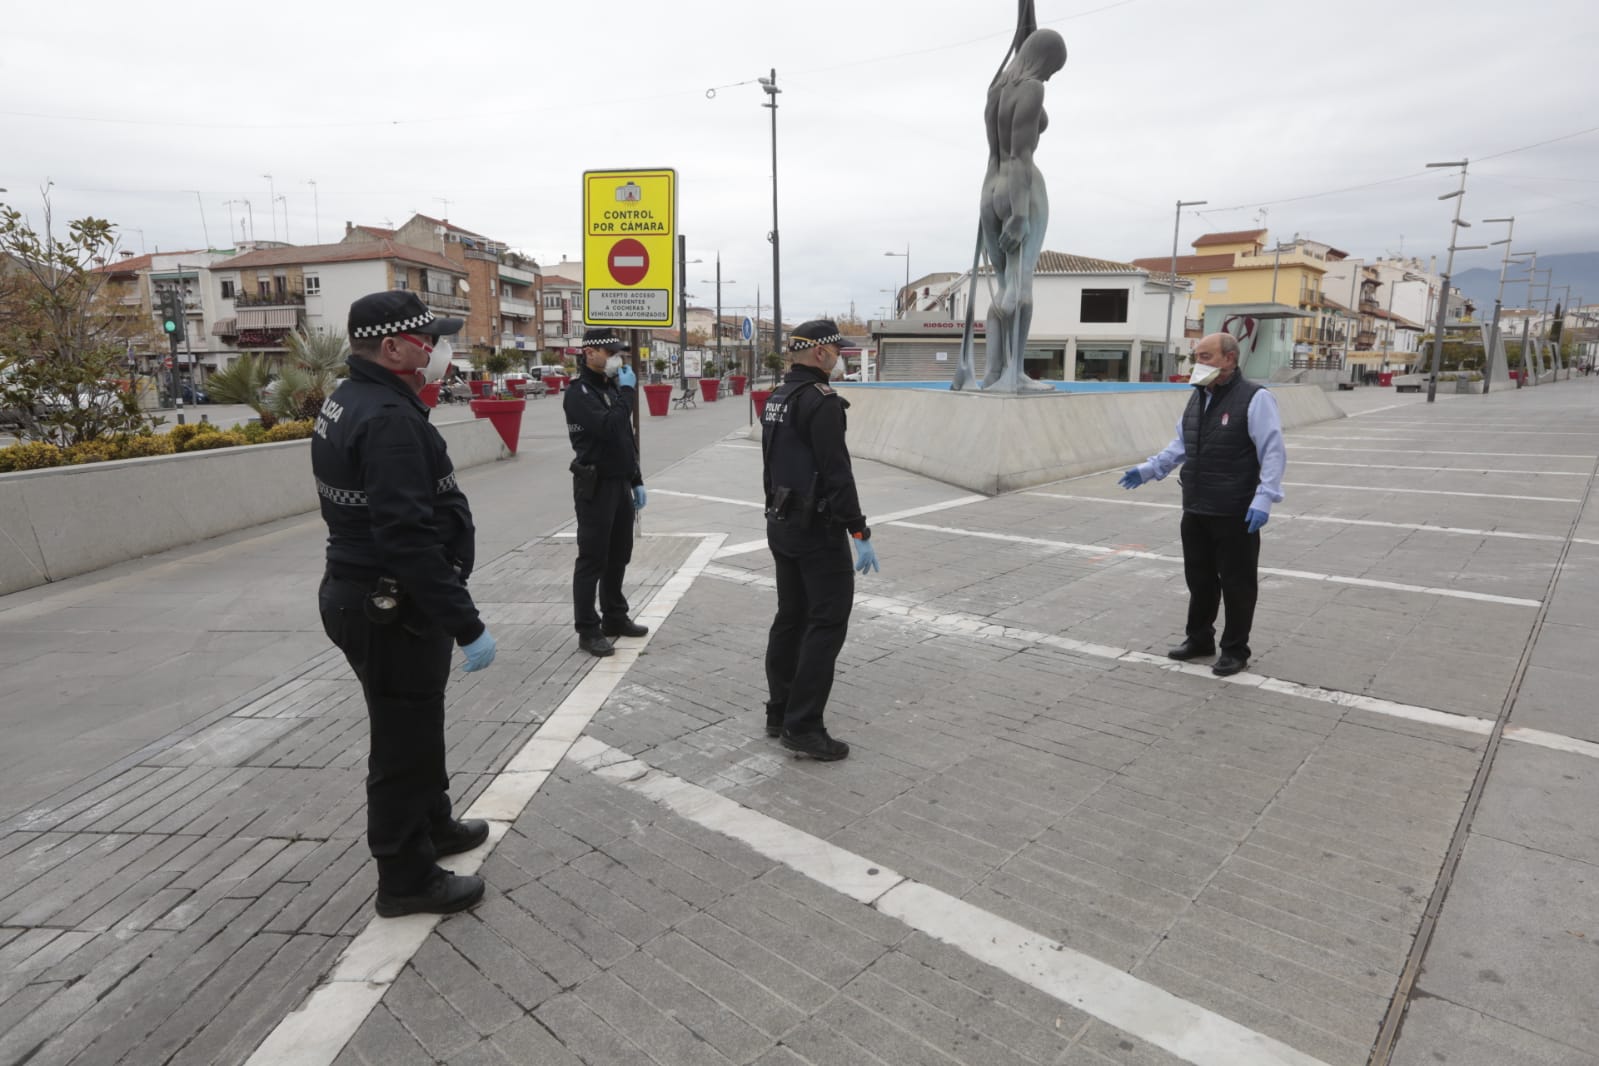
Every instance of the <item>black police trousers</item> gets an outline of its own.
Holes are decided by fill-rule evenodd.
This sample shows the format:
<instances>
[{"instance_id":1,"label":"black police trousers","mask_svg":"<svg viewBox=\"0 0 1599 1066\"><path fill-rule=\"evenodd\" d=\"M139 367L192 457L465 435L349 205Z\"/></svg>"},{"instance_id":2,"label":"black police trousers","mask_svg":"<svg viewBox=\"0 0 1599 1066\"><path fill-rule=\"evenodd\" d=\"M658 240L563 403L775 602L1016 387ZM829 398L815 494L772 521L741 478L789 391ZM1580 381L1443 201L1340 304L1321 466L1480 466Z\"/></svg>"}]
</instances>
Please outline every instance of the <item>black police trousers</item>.
<instances>
[{"instance_id":1,"label":"black police trousers","mask_svg":"<svg viewBox=\"0 0 1599 1066\"><path fill-rule=\"evenodd\" d=\"M848 535L840 528L805 531L791 529L782 522L768 521L768 543L775 560L778 608L770 630L765 662L769 694L766 710L769 722L781 719L785 733L797 735L824 730L824 713L834 679L835 661L845 641L853 597L854 575Z\"/></svg>"},{"instance_id":2,"label":"black police trousers","mask_svg":"<svg viewBox=\"0 0 1599 1066\"><path fill-rule=\"evenodd\" d=\"M387 893L411 894L421 889L437 868L429 829L449 823L451 815L445 759L444 695L454 642L445 632L424 629L419 636L402 623L376 624L365 618L364 601L372 586L365 582L348 581L326 576L319 590L319 607L326 634L343 652L362 687L369 716L370 744L366 785L368 844L377 863L380 887Z\"/></svg>"},{"instance_id":3,"label":"black police trousers","mask_svg":"<svg viewBox=\"0 0 1599 1066\"><path fill-rule=\"evenodd\" d=\"M1190 595L1186 635L1193 643L1214 644L1214 628L1219 606L1225 604L1225 624L1219 645L1222 651L1245 659L1250 656L1249 638L1257 601L1257 570L1260 545L1260 532L1249 533L1243 516L1202 515L1184 511L1180 522L1185 576Z\"/></svg>"},{"instance_id":4,"label":"black police trousers","mask_svg":"<svg viewBox=\"0 0 1599 1066\"><path fill-rule=\"evenodd\" d=\"M573 588L575 628L580 635L597 636L602 633L602 621L617 623L628 617L629 605L622 590L625 571L633 553L634 513L632 487L626 478L599 478L591 499L579 499L574 488L578 554L574 570ZM596 586L600 611L596 612Z\"/></svg>"}]
</instances>

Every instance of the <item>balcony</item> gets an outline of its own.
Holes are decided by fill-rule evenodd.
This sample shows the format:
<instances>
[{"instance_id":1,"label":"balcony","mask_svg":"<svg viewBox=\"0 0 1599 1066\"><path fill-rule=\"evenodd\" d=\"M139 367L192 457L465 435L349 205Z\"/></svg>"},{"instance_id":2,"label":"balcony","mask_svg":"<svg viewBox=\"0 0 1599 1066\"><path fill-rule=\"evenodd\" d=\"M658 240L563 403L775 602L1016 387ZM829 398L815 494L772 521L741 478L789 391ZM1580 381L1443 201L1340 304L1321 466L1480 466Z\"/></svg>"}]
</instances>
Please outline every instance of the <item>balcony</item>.
<instances>
[{"instance_id":1,"label":"balcony","mask_svg":"<svg viewBox=\"0 0 1599 1066\"><path fill-rule=\"evenodd\" d=\"M451 313L465 313L470 311L470 301L462 297L446 294L427 291L406 290L415 292L423 301L426 306L435 311L443 311Z\"/></svg>"},{"instance_id":2,"label":"balcony","mask_svg":"<svg viewBox=\"0 0 1599 1066\"><path fill-rule=\"evenodd\" d=\"M266 294L241 292L233 297L236 307L303 307L305 303L305 295L303 291L285 291Z\"/></svg>"},{"instance_id":3,"label":"balcony","mask_svg":"<svg viewBox=\"0 0 1599 1066\"><path fill-rule=\"evenodd\" d=\"M499 302L501 315L526 319L534 319L538 317L539 309L534 302L501 295Z\"/></svg>"},{"instance_id":4,"label":"balcony","mask_svg":"<svg viewBox=\"0 0 1599 1066\"><path fill-rule=\"evenodd\" d=\"M533 286L537 283L538 275L535 271L514 266L501 262L498 266L498 274L501 279L519 285Z\"/></svg>"},{"instance_id":5,"label":"balcony","mask_svg":"<svg viewBox=\"0 0 1599 1066\"><path fill-rule=\"evenodd\" d=\"M1356 335L1355 342L1355 347L1357 350L1368 351L1372 350L1377 338L1375 331L1369 330L1363 330Z\"/></svg>"}]
</instances>

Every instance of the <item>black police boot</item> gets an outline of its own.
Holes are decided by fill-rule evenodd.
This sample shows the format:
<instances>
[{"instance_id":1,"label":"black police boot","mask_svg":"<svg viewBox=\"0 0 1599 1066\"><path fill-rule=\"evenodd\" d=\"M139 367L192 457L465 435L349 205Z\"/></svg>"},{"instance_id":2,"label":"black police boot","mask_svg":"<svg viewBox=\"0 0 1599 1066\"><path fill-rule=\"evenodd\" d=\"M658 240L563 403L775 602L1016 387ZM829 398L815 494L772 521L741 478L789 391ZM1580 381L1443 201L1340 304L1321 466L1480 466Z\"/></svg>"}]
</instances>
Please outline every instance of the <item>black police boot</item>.
<instances>
[{"instance_id":1,"label":"black police boot","mask_svg":"<svg viewBox=\"0 0 1599 1066\"><path fill-rule=\"evenodd\" d=\"M454 913L470 908L482 900L486 888L481 877L469 875L458 876L449 871L438 870L419 892L404 895L388 893L380 886L375 905L378 916L390 918L419 913L442 914Z\"/></svg>"},{"instance_id":2,"label":"black police boot","mask_svg":"<svg viewBox=\"0 0 1599 1066\"><path fill-rule=\"evenodd\" d=\"M1212 673L1217 676L1229 676L1240 672L1248 666L1248 658L1244 656L1238 656L1228 652L1224 652L1212 666Z\"/></svg>"},{"instance_id":3,"label":"black police boot","mask_svg":"<svg viewBox=\"0 0 1599 1066\"><path fill-rule=\"evenodd\" d=\"M449 822L431 829L430 837L437 858L472 851L487 840L489 833L488 822L480 819L469 819Z\"/></svg>"},{"instance_id":4,"label":"black police boot","mask_svg":"<svg viewBox=\"0 0 1599 1066\"><path fill-rule=\"evenodd\" d=\"M645 626L624 617L617 621L606 621L603 625L603 634L607 637L627 637L636 638L646 636L650 630Z\"/></svg>"},{"instance_id":5,"label":"black police boot","mask_svg":"<svg viewBox=\"0 0 1599 1066\"><path fill-rule=\"evenodd\" d=\"M597 657L608 657L614 654L614 646L611 641L602 635L579 635L579 644L581 649Z\"/></svg>"},{"instance_id":6,"label":"black police boot","mask_svg":"<svg viewBox=\"0 0 1599 1066\"><path fill-rule=\"evenodd\" d=\"M783 719L783 715L773 715L768 713L765 720L765 735L769 737L778 737L782 734Z\"/></svg>"},{"instance_id":7,"label":"black police boot","mask_svg":"<svg viewBox=\"0 0 1599 1066\"><path fill-rule=\"evenodd\" d=\"M1173 660L1186 661L1215 654L1216 650L1214 643L1201 643L1189 637L1181 644L1168 650L1167 656Z\"/></svg>"},{"instance_id":8,"label":"black police boot","mask_svg":"<svg viewBox=\"0 0 1599 1066\"><path fill-rule=\"evenodd\" d=\"M824 729L814 732L795 735L786 732L782 733L780 742L783 747L799 755L821 761L836 761L846 758L850 751L848 744L831 738Z\"/></svg>"}]
</instances>

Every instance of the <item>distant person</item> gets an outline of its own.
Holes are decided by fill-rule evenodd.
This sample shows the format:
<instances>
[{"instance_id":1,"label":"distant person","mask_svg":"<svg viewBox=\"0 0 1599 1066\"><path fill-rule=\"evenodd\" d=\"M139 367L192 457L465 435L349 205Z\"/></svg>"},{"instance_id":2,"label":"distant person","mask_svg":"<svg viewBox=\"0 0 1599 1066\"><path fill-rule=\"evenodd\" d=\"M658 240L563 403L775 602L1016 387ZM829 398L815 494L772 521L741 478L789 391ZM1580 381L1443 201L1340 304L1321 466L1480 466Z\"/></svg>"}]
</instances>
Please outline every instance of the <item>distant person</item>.
<instances>
[{"instance_id":1,"label":"distant person","mask_svg":"<svg viewBox=\"0 0 1599 1066\"><path fill-rule=\"evenodd\" d=\"M1157 455L1124 473L1119 482L1127 490L1164 477L1183 464L1181 534L1186 582L1190 595L1185 641L1167 652L1169 658L1184 661L1216 654L1215 625L1219 606L1225 604L1225 625L1220 642L1221 654L1211 669L1216 676L1234 675L1247 667L1251 652L1249 640L1256 603L1260 529L1267 524L1272 504L1281 501L1286 455L1277 403L1268 389L1244 378L1238 368L1239 344L1230 334L1215 332L1197 343L1190 383L1197 386L1179 422L1175 439Z\"/></svg>"},{"instance_id":2,"label":"distant person","mask_svg":"<svg viewBox=\"0 0 1599 1066\"><path fill-rule=\"evenodd\" d=\"M763 481L768 544L774 558L778 603L764 659L769 695L766 705L766 734L779 738L784 748L823 762L847 758L849 745L828 735L823 717L833 683L836 658L844 643L853 600L854 572L878 571L879 566L869 527L861 510L845 440L847 402L827 384L839 361L843 339L834 321L814 320L797 326L790 336L791 369L766 402L762 418ZM852 567L849 544L853 541L857 553Z\"/></svg>"},{"instance_id":3,"label":"distant person","mask_svg":"<svg viewBox=\"0 0 1599 1066\"><path fill-rule=\"evenodd\" d=\"M492 664L496 649L466 586L476 556L473 518L440 436L418 394L423 384L440 380L451 356L448 336L463 328L460 318L435 318L413 292L388 291L359 298L348 311L349 375L324 403L313 430L311 462L328 536L326 571L319 590L319 608L326 634L342 651L362 687L371 730L367 777L367 837L378 868L377 914L384 917L461 911L482 899L485 885L477 876L459 876L438 866L436 859L474 849L489 836L485 820L455 821L447 791L444 694L454 645L461 645L468 673Z\"/></svg>"},{"instance_id":4,"label":"distant person","mask_svg":"<svg viewBox=\"0 0 1599 1066\"><path fill-rule=\"evenodd\" d=\"M581 368L563 400L570 441L576 455L572 463L578 552L573 582L575 624L581 649L599 658L614 655L613 637L645 637L649 628L632 620L622 586L633 547L635 513L646 506L647 496L640 472L632 422L637 382L635 371L625 362L626 342L611 328L599 327L585 330Z\"/></svg>"}]
</instances>

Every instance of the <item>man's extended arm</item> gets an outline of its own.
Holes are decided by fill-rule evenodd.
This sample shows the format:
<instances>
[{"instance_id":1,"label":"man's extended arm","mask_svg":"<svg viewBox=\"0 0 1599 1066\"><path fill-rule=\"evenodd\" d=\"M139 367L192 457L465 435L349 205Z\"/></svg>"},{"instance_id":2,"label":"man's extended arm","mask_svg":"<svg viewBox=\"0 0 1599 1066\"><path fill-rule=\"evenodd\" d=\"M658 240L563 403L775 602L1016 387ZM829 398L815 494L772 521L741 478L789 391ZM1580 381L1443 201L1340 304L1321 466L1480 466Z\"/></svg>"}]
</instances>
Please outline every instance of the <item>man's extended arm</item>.
<instances>
[{"instance_id":1,"label":"man's extended arm","mask_svg":"<svg viewBox=\"0 0 1599 1066\"><path fill-rule=\"evenodd\" d=\"M1258 390L1250 403L1248 414L1249 434L1255 445L1260 465L1260 482L1250 508L1269 514L1272 504L1283 500L1282 481L1286 467L1286 452L1276 398L1265 388Z\"/></svg>"}]
</instances>

